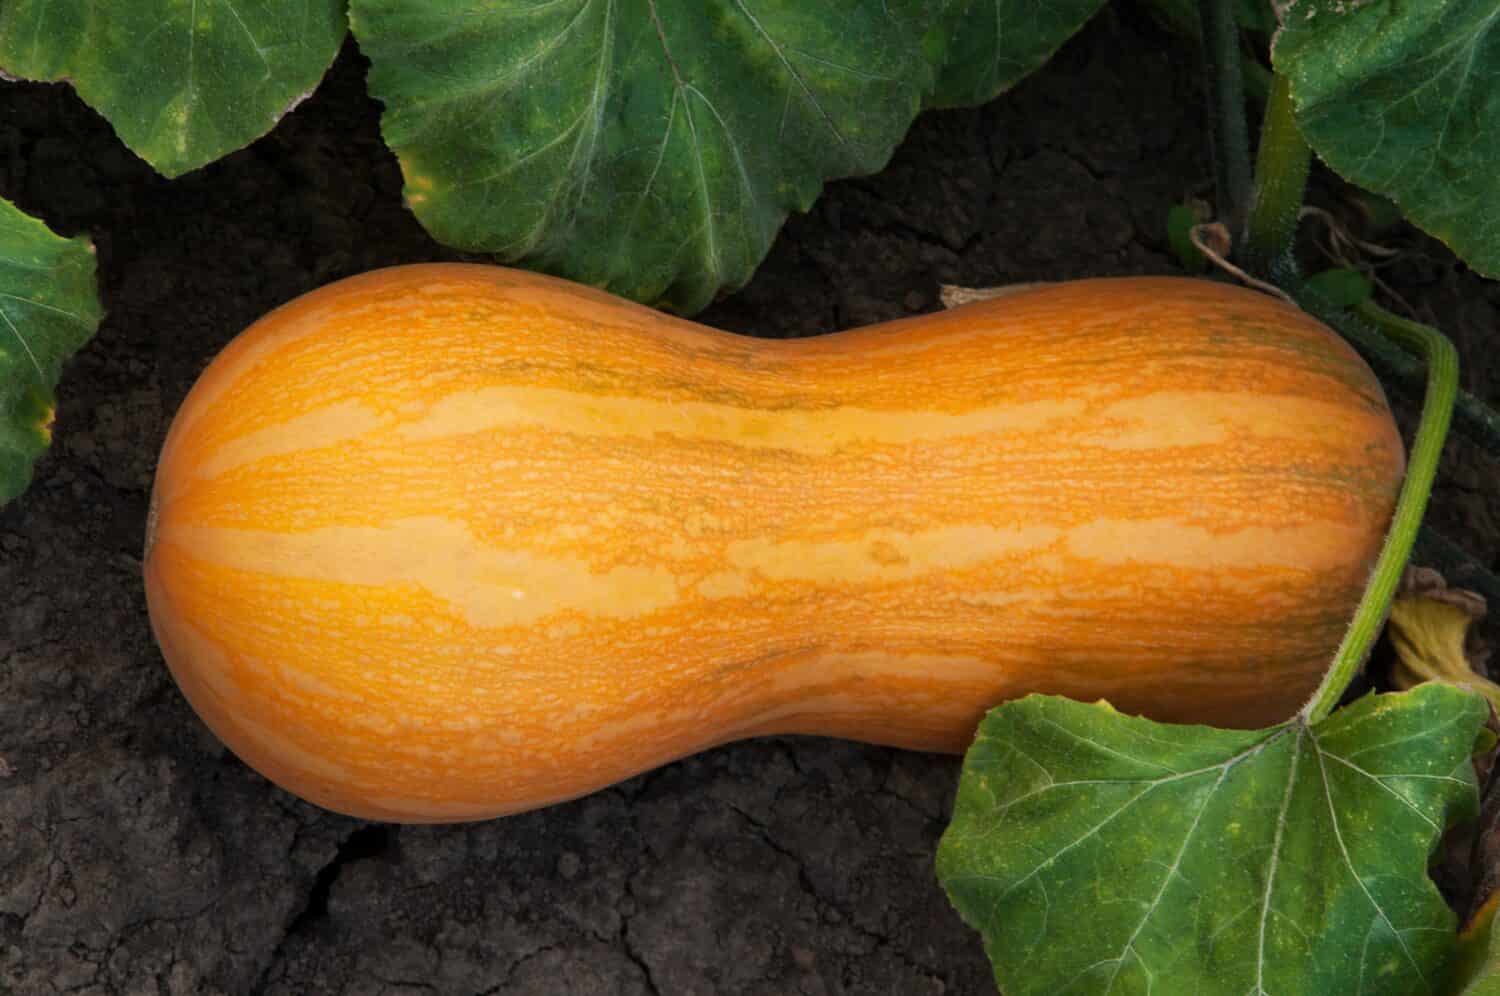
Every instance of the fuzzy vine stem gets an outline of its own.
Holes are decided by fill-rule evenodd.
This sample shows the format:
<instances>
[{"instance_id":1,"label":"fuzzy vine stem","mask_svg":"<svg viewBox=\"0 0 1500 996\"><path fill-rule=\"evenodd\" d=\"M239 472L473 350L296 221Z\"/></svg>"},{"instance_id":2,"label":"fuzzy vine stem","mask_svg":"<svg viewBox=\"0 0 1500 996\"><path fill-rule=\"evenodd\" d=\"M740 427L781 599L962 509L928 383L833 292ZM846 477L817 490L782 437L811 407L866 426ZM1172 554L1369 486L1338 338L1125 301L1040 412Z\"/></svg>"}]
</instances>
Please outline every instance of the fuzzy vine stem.
<instances>
[{"instance_id":1,"label":"fuzzy vine stem","mask_svg":"<svg viewBox=\"0 0 1500 996\"><path fill-rule=\"evenodd\" d=\"M1366 659L1388 615L1391 603L1420 529L1453 411L1458 379L1458 355L1452 344L1436 329L1400 318L1382 329L1405 347L1421 352L1427 365L1426 389L1420 423L1412 443L1406 476L1401 488L1391 525L1355 616L1336 653L1334 663L1298 717L1310 724L1319 722L1332 712L1353 678Z\"/></svg>"},{"instance_id":2,"label":"fuzzy vine stem","mask_svg":"<svg viewBox=\"0 0 1500 996\"><path fill-rule=\"evenodd\" d=\"M1261 130L1252 197L1244 240L1245 264L1250 271L1273 281L1296 281L1298 272L1293 252L1295 236L1308 178L1311 159L1310 150L1295 121L1289 79L1278 73L1272 80Z\"/></svg>"},{"instance_id":3,"label":"fuzzy vine stem","mask_svg":"<svg viewBox=\"0 0 1500 996\"><path fill-rule=\"evenodd\" d=\"M1425 525L1418 540L1422 546L1449 563L1449 573L1453 572L1455 566L1469 576L1464 583L1476 588L1495 604L1500 605L1500 578L1447 539ZM1428 327L1393 314L1370 299L1353 306L1352 313L1380 330L1386 338L1394 341L1415 355L1424 355L1418 339L1424 334L1433 331ZM1460 390L1456 399L1456 406L1461 406L1465 397L1469 397L1480 410L1481 415L1500 425L1496 412Z\"/></svg>"},{"instance_id":4,"label":"fuzzy vine stem","mask_svg":"<svg viewBox=\"0 0 1500 996\"><path fill-rule=\"evenodd\" d=\"M1228 222L1231 233L1238 235L1244 220L1245 202L1251 186L1248 125L1245 110L1245 99L1239 31L1233 13L1233 0L1200 0L1199 19L1209 103L1209 119L1213 153L1218 213Z\"/></svg>"},{"instance_id":5,"label":"fuzzy vine stem","mask_svg":"<svg viewBox=\"0 0 1500 996\"><path fill-rule=\"evenodd\" d=\"M1193 48L1196 55L1201 58L1203 51L1203 35L1198 8L1198 0L1152 0L1150 7L1167 29ZM1252 107L1258 110L1264 107L1273 77L1272 71L1253 57L1245 57L1240 62L1243 75L1244 89Z\"/></svg>"}]
</instances>

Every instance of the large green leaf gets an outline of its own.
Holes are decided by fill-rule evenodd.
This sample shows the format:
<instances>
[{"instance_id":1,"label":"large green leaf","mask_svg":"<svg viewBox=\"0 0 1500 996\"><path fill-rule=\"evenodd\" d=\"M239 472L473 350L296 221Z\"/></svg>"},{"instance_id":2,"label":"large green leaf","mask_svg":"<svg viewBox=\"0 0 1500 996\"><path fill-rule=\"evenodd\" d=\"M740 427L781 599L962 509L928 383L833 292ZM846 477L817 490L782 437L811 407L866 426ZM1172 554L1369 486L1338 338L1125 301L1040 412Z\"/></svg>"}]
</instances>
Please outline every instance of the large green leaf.
<instances>
[{"instance_id":1,"label":"large green leaf","mask_svg":"<svg viewBox=\"0 0 1500 996\"><path fill-rule=\"evenodd\" d=\"M1500 101L1500 3L1495 0L1446 0L1439 2L1300 0L1288 6L1272 53L1276 69L1290 78L1296 117L1310 145L1335 170L1353 183L1392 198L1417 225L1444 241L1477 270L1500 277Z\"/></svg>"},{"instance_id":2,"label":"large green leaf","mask_svg":"<svg viewBox=\"0 0 1500 996\"><path fill-rule=\"evenodd\" d=\"M1105 0L946 0L947 15L934 26L935 37L929 40L929 52L938 53L942 68L935 93L928 99L929 106L950 107L978 104L993 99L1039 67L1100 8Z\"/></svg>"},{"instance_id":3,"label":"large green leaf","mask_svg":"<svg viewBox=\"0 0 1500 996\"><path fill-rule=\"evenodd\" d=\"M164 175L176 177L246 145L270 130L283 114L314 89L338 51L346 26L343 0L5 0L0 5L0 66L7 74L39 80L69 80L83 99L109 120L124 143Z\"/></svg>"},{"instance_id":4,"label":"large green leaf","mask_svg":"<svg viewBox=\"0 0 1500 996\"><path fill-rule=\"evenodd\" d=\"M383 133L404 167L408 202L429 232L447 244L517 262L690 314L749 279L789 212L808 208L827 179L880 170L920 108L986 101L1040 65L1104 0L838 0L556 0L478 4L471 0L350 0L351 25L371 64L370 91L385 104Z\"/></svg>"},{"instance_id":5,"label":"large green leaf","mask_svg":"<svg viewBox=\"0 0 1500 996\"><path fill-rule=\"evenodd\" d=\"M64 361L91 338L102 316L96 289L94 252L87 238L63 239L6 201L0 199L0 504L20 495L30 481L34 462L50 443L55 391Z\"/></svg>"},{"instance_id":6,"label":"large green leaf","mask_svg":"<svg viewBox=\"0 0 1500 996\"><path fill-rule=\"evenodd\" d=\"M1426 874L1427 861L1449 821L1474 814L1478 795L1469 758L1488 710L1481 698L1451 686L1429 683L1406 693L1365 697L1314 726L1297 722L1252 732L1165 725L1119 714L1108 706L1035 695L991 711L966 759L952 822L939 847L938 874L960 914L982 934L1005 996L1093 993L1244 994L1420 993L1434 991L1454 948L1454 916Z\"/></svg>"},{"instance_id":7,"label":"large green leaf","mask_svg":"<svg viewBox=\"0 0 1500 996\"><path fill-rule=\"evenodd\" d=\"M625 295L690 313L708 304L719 289L747 281L789 211L807 209L828 177L871 172L882 167L931 88L935 71L923 55L922 36L928 16L920 0L850 0L830 4L791 0L554 0L480 5L471 0L351 0L351 22L363 52L371 58L370 89L385 105L383 134L403 165L408 202L429 231L444 243L551 271Z\"/></svg>"}]
</instances>

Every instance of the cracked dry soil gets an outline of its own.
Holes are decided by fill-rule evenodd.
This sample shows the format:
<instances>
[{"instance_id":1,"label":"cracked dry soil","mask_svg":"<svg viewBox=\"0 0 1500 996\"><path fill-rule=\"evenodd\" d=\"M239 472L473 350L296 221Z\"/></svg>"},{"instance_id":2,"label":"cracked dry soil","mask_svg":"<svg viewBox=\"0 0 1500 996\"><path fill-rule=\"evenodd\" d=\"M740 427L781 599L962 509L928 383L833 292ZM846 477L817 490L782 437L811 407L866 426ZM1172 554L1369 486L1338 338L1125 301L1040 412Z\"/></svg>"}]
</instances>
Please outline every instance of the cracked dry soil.
<instances>
[{"instance_id":1,"label":"cracked dry soil","mask_svg":"<svg viewBox=\"0 0 1500 996\"><path fill-rule=\"evenodd\" d=\"M0 86L0 192L66 234L90 233L97 242L106 323L66 372L55 444L29 492L0 515L0 993L295 996L445 994L962 994L994 992L979 941L948 907L931 869L958 775L958 760L804 737L721 747L565 806L471 826L403 827L367 824L322 812L275 789L228 754L198 722L172 684L150 635L139 571L148 486L164 431L195 376L224 343L267 309L329 280L382 265L462 257L433 243L401 205L399 169L378 138L378 107L363 94L364 64L351 45L314 96L254 146L171 184L153 175L64 86ZM803 336L936 308L939 282L979 285L1109 274L1174 272L1162 231L1167 208L1209 179L1194 60L1127 5L1113 5L1038 75L986 108L924 115L882 174L834 184L808 215L792 218L754 281L701 316L703 322L754 335ZM1497 400L1500 352L1482 345L1496 331L1500 289L1472 277L1435 243L1405 231L1409 258L1386 275L1459 342L1470 390ZM1500 468L1455 444L1433 507L1433 520L1491 565L1500 557Z\"/></svg>"}]
</instances>

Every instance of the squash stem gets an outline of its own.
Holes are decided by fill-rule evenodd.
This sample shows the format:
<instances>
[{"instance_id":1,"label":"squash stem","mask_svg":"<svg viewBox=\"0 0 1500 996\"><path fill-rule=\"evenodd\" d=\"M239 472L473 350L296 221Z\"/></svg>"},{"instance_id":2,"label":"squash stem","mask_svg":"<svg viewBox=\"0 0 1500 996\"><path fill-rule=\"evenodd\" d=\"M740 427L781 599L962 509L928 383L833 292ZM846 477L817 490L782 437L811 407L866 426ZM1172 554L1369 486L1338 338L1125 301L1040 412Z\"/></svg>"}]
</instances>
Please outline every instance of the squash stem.
<instances>
[{"instance_id":1,"label":"squash stem","mask_svg":"<svg viewBox=\"0 0 1500 996\"><path fill-rule=\"evenodd\" d=\"M1383 332L1409 350L1419 351L1427 362L1426 391L1419 425L1411 447L1407 470L1387 537L1353 620L1335 656L1334 663L1298 717L1308 724L1318 723L1333 711L1353 678L1366 659L1388 615L1391 602L1420 529L1453 411L1458 379L1458 355L1451 343L1436 329L1391 315L1380 325Z\"/></svg>"},{"instance_id":2,"label":"squash stem","mask_svg":"<svg viewBox=\"0 0 1500 996\"><path fill-rule=\"evenodd\" d=\"M1217 210L1235 236L1241 231L1245 215L1245 203L1251 187L1248 126L1246 115L1239 31L1234 17L1233 0L1199 0L1199 19L1209 103L1209 117L1217 196Z\"/></svg>"},{"instance_id":3,"label":"squash stem","mask_svg":"<svg viewBox=\"0 0 1500 996\"><path fill-rule=\"evenodd\" d=\"M1285 75L1276 74L1273 78L1259 140L1256 167L1244 245L1246 268L1260 277L1281 282L1298 279L1298 269L1294 254L1294 241L1310 169L1311 151L1295 121L1289 81Z\"/></svg>"}]
</instances>

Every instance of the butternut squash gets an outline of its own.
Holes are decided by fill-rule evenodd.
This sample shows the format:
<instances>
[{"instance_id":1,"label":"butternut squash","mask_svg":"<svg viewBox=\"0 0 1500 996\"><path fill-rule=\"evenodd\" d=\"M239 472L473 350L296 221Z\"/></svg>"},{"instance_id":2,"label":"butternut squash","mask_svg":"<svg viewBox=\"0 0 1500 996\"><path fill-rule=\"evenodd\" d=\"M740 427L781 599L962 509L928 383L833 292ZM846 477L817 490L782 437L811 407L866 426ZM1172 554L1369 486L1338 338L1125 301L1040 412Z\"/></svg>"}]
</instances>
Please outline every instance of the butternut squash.
<instances>
[{"instance_id":1,"label":"butternut squash","mask_svg":"<svg viewBox=\"0 0 1500 996\"><path fill-rule=\"evenodd\" d=\"M481 819L566 800L724 741L764 734L810 733L932 751L963 751L987 707L1033 691L1096 699L1162 720L1252 727L1288 717L1314 687L1351 616L1386 529L1404 466L1403 447L1376 379L1344 342L1310 317L1256 292L1185 278L1113 278L1049 285L958 309L805 340L765 341L719 332L556 279L486 265L417 265L377 271L327 286L273 311L231 342L194 385L166 437L151 500L144 566L151 621L170 670L195 710L238 756L288 790L339 813L410 822Z\"/></svg>"}]
</instances>

